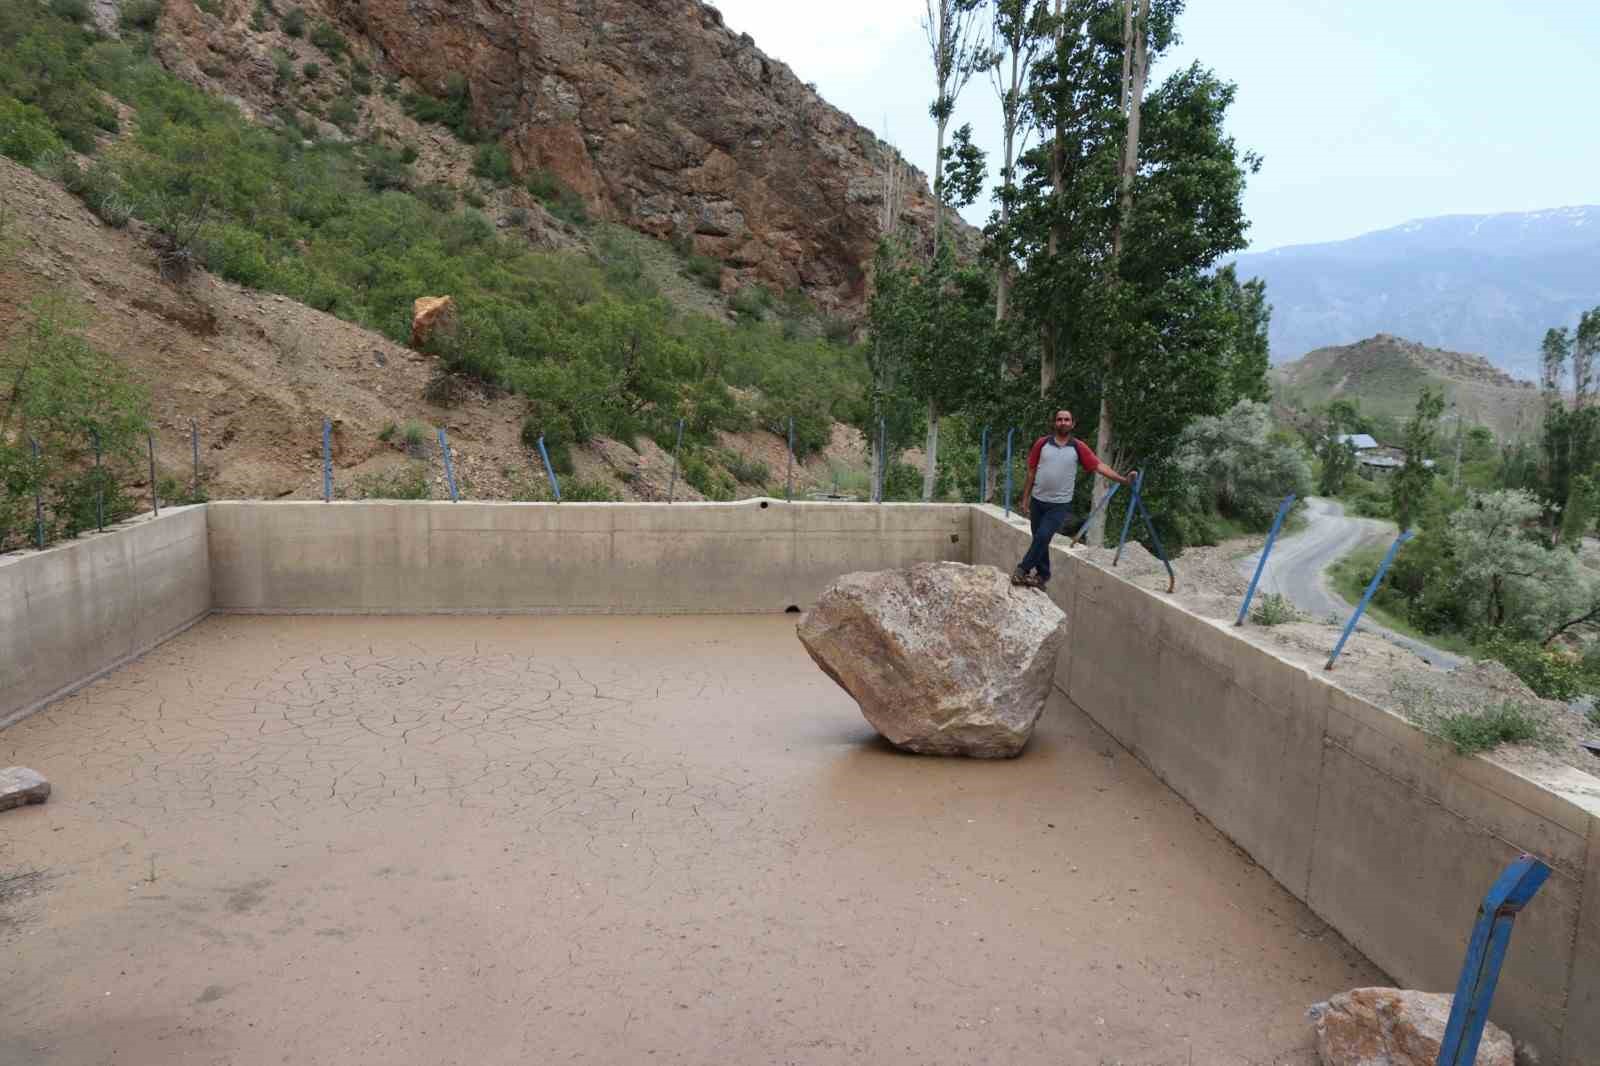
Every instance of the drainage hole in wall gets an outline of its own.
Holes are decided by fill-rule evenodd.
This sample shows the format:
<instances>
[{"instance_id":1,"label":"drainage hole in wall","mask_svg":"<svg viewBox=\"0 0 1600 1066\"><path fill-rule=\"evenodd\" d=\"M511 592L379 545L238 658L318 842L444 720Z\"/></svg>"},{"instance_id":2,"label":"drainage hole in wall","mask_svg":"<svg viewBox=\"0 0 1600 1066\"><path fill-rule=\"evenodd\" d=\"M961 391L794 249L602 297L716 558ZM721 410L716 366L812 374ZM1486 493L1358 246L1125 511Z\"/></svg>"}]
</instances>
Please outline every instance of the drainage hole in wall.
<instances>
[{"instance_id":1,"label":"drainage hole in wall","mask_svg":"<svg viewBox=\"0 0 1600 1066\"><path fill-rule=\"evenodd\" d=\"M789 605L785 610L786 615L787 614L801 613L801 609L796 605Z\"/></svg>"},{"instance_id":2,"label":"drainage hole in wall","mask_svg":"<svg viewBox=\"0 0 1600 1066\"><path fill-rule=\"evenodd\" d=\"M765 509L769 506L769 502L764 500L760 502L760 508Z\"/></svg>"},{"instance_id":3,"label":"drainage hole in wall","mask_svg":"<svg viewBox=\"0 0 1600 1066\"><path fill-rule=\"evenodd\" d=\"M960 538L958 534L951 534L950 539L951 543L954 544L959 543Z\"/></svg>"}]
</instances>

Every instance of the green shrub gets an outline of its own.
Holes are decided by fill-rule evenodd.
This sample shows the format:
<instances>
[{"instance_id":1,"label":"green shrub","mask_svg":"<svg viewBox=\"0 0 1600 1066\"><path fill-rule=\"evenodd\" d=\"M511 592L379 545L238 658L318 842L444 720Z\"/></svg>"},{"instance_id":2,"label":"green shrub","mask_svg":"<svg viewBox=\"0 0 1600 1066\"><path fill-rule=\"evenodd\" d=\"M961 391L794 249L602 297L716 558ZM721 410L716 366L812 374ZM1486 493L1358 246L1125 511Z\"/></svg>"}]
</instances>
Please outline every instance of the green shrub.
<instances>
[{"instance_id":1,"label":"green shrub","mask_svg":"<svg viewBox=\"0 0 1600 1066\"><path fill-rule=\"evenodd\" d=\"M250 24L252 30L258 33L265 32L268 27L267 19L270 12L267 5L258 0L253 9Z\"/></svg>"},{"instance_id":2,"label":"green shrub","mask_svg":"<svg viewBox=\"0 0 1600 1066\"><path fill-rule=\"evenodd\" d=\"M293 82L295 78L295 69L291 55L286 51L276 48L273 53L273 61L275 73L275 87L280 90Z\"/></svg>"},{"instance_id":3,"label":"green shrub","mask_svg":"<svg viewBox=\"0 0 1600 1066\"><path fill-rule=\"evenodd\" d=\"M768 481L771 475L770 469L765 462L732 452L723 452L720 457L722 464L736 481L744 484L763 485Z\"/></svg>"},{"instance_id":4,"label":"green shrub","mask_svg":"<svg viewBox=\"0 0 1600 1066\"><path fill-rule=\"evenodd\" d=\"M220 0L194 0L196 8L206 14L215 17L221 17L223 13L223 8Z\"/></svg>"},{"instance_id":5,"label":"green shrub","mask_svg":"<svg viewBox=\"0 0 1600 1066\"><path fill-rule=\"evenodd\" d=\"M1600 703L1589 709L1586 716L1590 726L1600 731Z\"/></svg>"},{"instance_id":6,"label":"green shrub","mask_svg":"<svg viewBox=\"0 0 1600 1066\"><path fill-rule=\"evenodd\" d=\"M31 165L42 157L61 153L64 147L47 115L37 107L0 95L0 153L24 165Z\"/></svg>"},{"instance_id":7,"label":"green shrub","mask_svg":"<svg viewBox=\"0 0 1600 1066\"><path fill-rule=\"evenodd\" d=\"M1251 621L1261 626L1271 626L1299 620L1299 613L1285 597L1277 593L1273 593L1258 598L1253 607L1250 617Z\"/></svg>"},{"instance_id":8,"label":"green shrub","mask_svg":"<svg viewBox=\"0 0 1600 1066\"><path fill-rule=\"evenodd\" d=\"M290 10L282 19L281 28L288 36L295 38L304 36L306 23L306 14L304 9L297 7Z\"/></svg>"},{"instance_id":9,"label":"green shrub","mask_svg":"<svg viewBox=\"0 0 1600 1066\"><path fill-rule=\"evenodd\" d=\"M319 20L312 29L310 36L311 43L332 57L337 58L345 54L348 49L347 41L332 24L325 20Z\"/></svg>"},{"instance_id":10,"label":"green shrub","mask_svg":"<svg viewBox=\"0 0 1600 1066\"><path fill-rule=\"evenodd\" d=\"M308 62L302 68L301 72L303 77L308 80L315 80L319 78L321 74L321 67L319 63L315 62Z\"/></svg>"},{"instance_id":11,"label":"green shrub","mask_svg":"<svg viewBox=\"0 0 1600 1066\"><path fill-rule=\"evenodd\" d=\"M1584 687L1584 673L1582 664L1547 649L1532 641L1519 640L1502 633L1495 633L1478 642L1478 650L1486 657L1502 663L1542 698L1566 701L1578 696Z\"/></svg>"},{"instance_id":12,"label":"green shrub","mask_svg":"<svg viewBox=\"0 0 1600 1066\"><path fill-rule=\"evenodd\" d=\"M437 212L451 212L456 205L456 195L453 188L441 182L429 182L416 187L413 194L420 200Z\"/></svg>"},{"instance_id":13,"label":"green shrub","mask_svg":"<svg viewBox=\"0 0 1600 1066\"><path fill-rule=\"evenodd\" d=\"M737 486L731 477L724 471L710 464L698 454L690 454L682 457L681 472L683 479L709 500L721 501L732 500L737 492Z\"/></svg>"},{"instance_id":14,"label":"green shrub","mask_svg":"<svg viewBox=\"0 0 1600 1066\"><path fill-rule=\"evenodd\" d=\"M689 274L707 288L715 291L720 289L723 267L722 263L712 258L700 255L690 255L686 262L686 269Z\"/></svg>"},{"instance_id":15,"label":"green shrub","mask_svg":"<svg viewBox=\"0 0 1600 1066\"><path fill-rule=\"evenodd\" d=\"M1441 713L1432 730L1452 746L1459 755L1467 755L1492 750L1503 744L1533 743L1548 747L1556 742L1556 731L1546 715L1537 708L1510 700L1482 710Z\"/></svg>"},{"instance_id":16,"label":"green shrub","mask_svg":"<svg viewBox=\"0 0 1600 1066\"><path fill-rule=\"evenodd\" d=\"M425 423L415 420L408 420L401 430L401 439L408 454L419 458L426 453L428 442L434 438L436 432Z\"/></svg>"},{"instance_id":17,"label":"green shrub","mask_svg":"<svg viewBox=\"0 0 1600 1066\"><path fill-rule=\"evenodd\" d=\"M351 76L350 86L353 93L363 97L372 95L374 86L370 77L359 74Z\"/></svg>"},{"instance_id":18,"label":"green shrub","mask_svg":"<svg viewBox=\"0 0 1600 1066\"><path fill-rule=\"evenodd\" d=\"M471 96L469 84L461 74L452 74L446 79L443 96L436 97L423 93L407 93L402 98L402 108L419 122L439 123L448 127L462 140L473 142L479 139L471 118Z\"/></svg>"},{"instance_id":19,"label":"green shrub","mask_svg":"<svg viewBox=\"0 0 1600 1066\"><path fill-rule=\"evenodd\" d=\"M502 187L510 183L512 176L512 168L510 158L504 147L497 143L491 142L479 146L475 153L472 168L473 174Z\"/></svg>"},{"instance_id":20,"label":"green shrub","mask_svg":"<svg viewBox=\"0 0 1600 1066\"><path fill-rule=\"evenodd\" d=\"M557 218L577 226L587 225L589 219L587 210L581 197L551 172L541 169L533 172L526 180L525 187L537 199Z\"/></svg>"},{"instance_id":21,"label":"green shrub","mask_svg":"<svg viewBox=\"0 0 1600 1066\"><path fill-rule=\"evenodd\" d=\"M463 192L462 197L463 201L470 207L481 210L487 206L487 199L475 189L468 189Z\"/></svg>"},{"instance_id":22,"label":"green shrub","mask_svg":"<svg viewBox=\"0 0 1600 1066\"><path fill-rule=\"evenodd\" d=\"M390 469L358 475L354 480L352 494L355 499L423 500L432 498L427 469L424 463L413 461Z\"/></svg>"},{"instance_id":23,"label":"green shrub","mask_svg":"<svg viewBox=\"0 0 1600 1066\"><path fill-rule=\"evenodd\" d=\"M562 502L616 502L619 498L618 494L602 481L579 478L572 478L561 483Z\"/></svg>"},{"instance_id":24,"label":"green shrub","mask_svg":"<svg viewBox=\"0 0 1600 1066\"><path fill-rule=\"evenodd\" d=\"M124 0L119 17L119 25L124 31L143 32L153 32L157 27L162 11L162 0Z\"/></svg>"},{"instance_id":25,"label":"green shrub","mask_svg":"<svg viewBox=\"0 0 1600 1066\"><path fill-rule=\"evenodd\" d=\"M90 8L88 0L51 0L50 9L55 16L73 23L82 23L87 22L90 16Z\"/></svg>"},{"instance_id":26,"label":"green shrub","mask_svg":"<svg viewBox=\"0 0 1600 1066\"><path fill-rule=\"evenodd\" d=\"M758 321L764 320L772 309L772 292L763 286L757 285L740 291L729 300L729 306L741 320Z\"/></svg>"},{"instance_id":27,"label":"green shrub","mask_svg":"<svg viewBox=\"0 0 1600 1066\"><path fill-rule=\"evenodd\" d=\"M395 422L390 421L379 431L378 438L381 442L388 443L394 440L398 432L398 426Z\"/></svg>"},{"instance_id":28,"label":"green shrub","mask_svg":"<svg viewBox=\"0 0 1600 1066\"><path fill-rule=\"evenodd\" d=\"M359 112L354 99L347 97L342 97L334 102L327 115L328 119L342 130L348 133L355 128L359 120Z\"/></svg>"}]
</instances>

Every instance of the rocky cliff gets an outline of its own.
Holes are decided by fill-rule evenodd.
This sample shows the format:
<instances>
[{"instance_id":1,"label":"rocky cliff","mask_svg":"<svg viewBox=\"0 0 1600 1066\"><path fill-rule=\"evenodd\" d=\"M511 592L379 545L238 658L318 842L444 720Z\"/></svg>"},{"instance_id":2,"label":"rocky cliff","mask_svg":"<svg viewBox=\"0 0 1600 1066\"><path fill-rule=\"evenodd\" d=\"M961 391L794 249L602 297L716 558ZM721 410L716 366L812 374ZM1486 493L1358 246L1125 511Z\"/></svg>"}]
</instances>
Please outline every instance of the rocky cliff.
<instances>
[{"instance_id":1,"label":"rocky cliff","mask_svg":"<svg viewBox=\"0 0 1600 1066\"><path fill-rule=\"evenodd\" d=\"M543 170L576 191L594 213L659 237L673 237L726 264L725 290L759 282L782 289L800 288L829 310L859 308L867 290L867 272L882 226L886 178L896 168L904 174L899 221L925 237L931 230L934 208L925 179L869 131L826 102L750 38L726 28L717 10L696 0L324 0L304 5L312 21L327 17L349 40L349 48L379 73L404 79L403 86L442 96L452 75L464 77L473 124L504 144L519 178ZM308 53L310 41L288 37L249 0L229 0L210 15L184 0L167 0L161 31L168 66L267 115L284 108L282 79L273 79L274 56ZM362 109L366 125L383 114L379 97Z\"/></svg>"}]
</instances>

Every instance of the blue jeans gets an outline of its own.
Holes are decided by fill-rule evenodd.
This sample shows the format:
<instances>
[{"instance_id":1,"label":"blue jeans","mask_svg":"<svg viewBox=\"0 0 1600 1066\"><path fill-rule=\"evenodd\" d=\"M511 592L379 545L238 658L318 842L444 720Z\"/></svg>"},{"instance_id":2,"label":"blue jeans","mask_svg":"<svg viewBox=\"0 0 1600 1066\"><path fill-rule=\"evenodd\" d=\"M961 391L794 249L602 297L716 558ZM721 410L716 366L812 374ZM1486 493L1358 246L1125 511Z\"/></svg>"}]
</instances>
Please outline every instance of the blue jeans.
<instances>
[{"instance_id":1,"label":"blue jeans","mask_svg":"<svg viewBox=\"0 0 1600 1066\"><path fill-rule=\"evenodd\" d=\"M1030 547L1017 568L1019 572L1025 575L1031 571L1037 573L1041 582L1048 582L1051 576L1050 563L1050 546L1053 539L1073 518L1070 502L1058 503L1049 503L1033 498L1030 502L1030 518L1033 536Z\"/></svg>"}]
</instances>

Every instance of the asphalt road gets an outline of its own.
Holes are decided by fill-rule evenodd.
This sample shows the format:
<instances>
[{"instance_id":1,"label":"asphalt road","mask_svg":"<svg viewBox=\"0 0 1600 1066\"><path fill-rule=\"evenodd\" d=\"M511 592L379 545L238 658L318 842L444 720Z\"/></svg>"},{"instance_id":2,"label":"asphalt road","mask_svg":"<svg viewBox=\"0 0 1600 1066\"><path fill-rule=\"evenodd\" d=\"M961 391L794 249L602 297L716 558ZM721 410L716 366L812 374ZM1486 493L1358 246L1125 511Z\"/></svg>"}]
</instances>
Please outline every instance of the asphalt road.
<instances>
[{"instance_id":1,"label":"asphalt road","mask_svg":"<svg viewBox=\"0 0 1600 1066\"><path fill-rule=\"evenodd\" d=\"M1382 520L1346 517L1341 504L1325 498L1307 497L1306 508L1307 527L1294 535L1280 538L1271 553L1256 596L1277 592L1315 620L1337 615L1342 622L1348 618L1354 606L1339 597L1326 582L1325 570L1331 563L1369 540L1390 540L1395 534L1393 525ZM1432 664L1448 671L1464 662L1461 658L1363 619L1359 631L1378 635L1410 649ZM1247 580L1254 572L1260 553L1253 553L1238 563Z\"/></svg>"}]
</instances>

